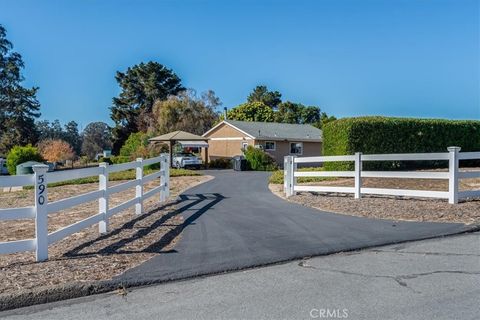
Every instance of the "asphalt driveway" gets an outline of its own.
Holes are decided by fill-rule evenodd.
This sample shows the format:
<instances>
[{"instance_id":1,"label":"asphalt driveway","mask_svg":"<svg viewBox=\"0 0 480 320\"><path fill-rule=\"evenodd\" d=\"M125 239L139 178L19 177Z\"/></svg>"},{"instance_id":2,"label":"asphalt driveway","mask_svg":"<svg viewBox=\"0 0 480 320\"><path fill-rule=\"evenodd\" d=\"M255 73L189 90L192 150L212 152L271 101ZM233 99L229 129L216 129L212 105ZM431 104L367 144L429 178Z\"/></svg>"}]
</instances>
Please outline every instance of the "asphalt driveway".
<instances>
[{"instance_id":1,"label":"asphalt driveway","mask_svg":"<svg viewBox=\"0 0 480 320\"><path fill-rule=\"evenodd\" d=\"M214 179L189 190L178 199L176 214L183 214L185 222L164 239L160 239L154 249L163 253L141 265L128 271L114 280L126 283L145 284L236 270L300 258L414 240L459 233L472 228L461 224L456 224L421 222L397 222L356 217L323 212L285 201L272 194L268 188L268 173L258 172L209 171L205 174L214 175ZM160 246L181 231L182 237L174 251L162 252Z\"/></svg>"}]
</instances>

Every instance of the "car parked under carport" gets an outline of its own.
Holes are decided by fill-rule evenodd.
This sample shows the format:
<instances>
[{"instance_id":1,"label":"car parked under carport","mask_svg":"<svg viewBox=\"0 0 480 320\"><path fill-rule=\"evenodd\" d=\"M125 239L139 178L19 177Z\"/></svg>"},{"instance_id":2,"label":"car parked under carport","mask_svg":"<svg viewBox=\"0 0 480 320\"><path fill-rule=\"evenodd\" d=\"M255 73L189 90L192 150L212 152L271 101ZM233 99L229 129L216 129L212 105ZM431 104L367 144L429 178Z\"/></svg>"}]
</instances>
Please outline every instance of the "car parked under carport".
<instances>
[{"instance_id":1,"label":"car parked under carport","mask_svg":"<svg viewBox=\"0 0 480 320\"><path fill-rule=\"evenodd\" d=\"M194 168L199 169L202 165L203 163L201 159L200 159L192 153L184 152L180 153L178 153L173 155L172 162L172 166L176 168Z\"/></svg>"}]
</instances>

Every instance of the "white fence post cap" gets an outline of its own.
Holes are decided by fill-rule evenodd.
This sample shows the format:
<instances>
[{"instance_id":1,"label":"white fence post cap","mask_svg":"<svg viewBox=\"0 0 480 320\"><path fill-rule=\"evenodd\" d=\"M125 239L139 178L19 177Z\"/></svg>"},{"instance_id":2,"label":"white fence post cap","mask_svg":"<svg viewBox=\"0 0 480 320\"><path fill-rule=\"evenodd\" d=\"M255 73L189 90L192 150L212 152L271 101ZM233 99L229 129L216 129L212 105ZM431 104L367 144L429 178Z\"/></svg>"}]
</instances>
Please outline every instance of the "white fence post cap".
<instances>
[{"instance_id":1,"label":"white fence post cap","mask_svg":"<svg viewBox=\"0 0 480 320\"><path fill-rule=\"evenodd\" d=\"M461 149L461 147L455 146L451 146L446 149L451 152L458 151L458 153Z\"/></svg>"}]
</instances>

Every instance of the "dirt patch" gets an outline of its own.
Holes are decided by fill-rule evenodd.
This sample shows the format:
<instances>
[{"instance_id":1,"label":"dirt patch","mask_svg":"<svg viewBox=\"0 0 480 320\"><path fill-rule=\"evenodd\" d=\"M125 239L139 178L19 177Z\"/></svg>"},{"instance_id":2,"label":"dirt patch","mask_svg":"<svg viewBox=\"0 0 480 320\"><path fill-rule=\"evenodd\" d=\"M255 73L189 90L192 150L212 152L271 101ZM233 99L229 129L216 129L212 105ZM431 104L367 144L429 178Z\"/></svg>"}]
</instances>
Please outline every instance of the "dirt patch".
<instances>
[{"instance_id":1,"label":"dirt patch","mask_svg":"<svg viewBox=\"0 0 480 320\"><path fill-rule=\"evenodd\" d=\"M35 263L34 253L20 253L0 256L0 299L3 294L24 293L33 289L53 287L70 283L87 283L100 280L108 280L145 261L158 254L171 250L178 240L183 220L177 209L182 206L181 202L173 200L181 191L213 178L208 176L171 177L171 197L167 203L158 205L158 197L153 197L144 202L145 214L135 215L133 207L110 218L110 232L99 236L97 224L68 237L49 247L49 261ZM92 202L57 213L49 215L49 230L53 231L88 217L98 212L98 202ZM7 241L30 238L35 234L33 220L14 220L0 222L0 241ZM49 200L53 201L91 191L97 190L99 184L89 184L85 185L72 185L49 188ZM27 190L19 192L0 193L1 207L25 206L32 205L33 190ZM134 189L112 195L112 207L134 197ZM146 185L145 192L158 185L158 181Z\"/></svg>"},{"instance_id":2,"label":"dirt patch","mask_svg":"<svg viewBox=\"0 0 480 320\"><path fill-rule=\"evenodd\" d=\"M470 224L480 224L480 199L474 199L454 205L450 204L445 200L386 196L363 195L361 199L354 199L352 194L302 192L298 192L287 200L325 211L356 216L395 220L445 222L456 222ZM444 180L424 179L396 179L374 178L362 178L362 187L425 190L448 191L448 181ZM343 178L332 181L324 181L320 183L309 183L303 185L344 186L349 186L353 187L354 183L353 179ZM478 189L480 185L480 179L461 179L460 190L467 190ZM271 191L284 199L283 185L270 184Z\"/></svg>"}]
</instances>

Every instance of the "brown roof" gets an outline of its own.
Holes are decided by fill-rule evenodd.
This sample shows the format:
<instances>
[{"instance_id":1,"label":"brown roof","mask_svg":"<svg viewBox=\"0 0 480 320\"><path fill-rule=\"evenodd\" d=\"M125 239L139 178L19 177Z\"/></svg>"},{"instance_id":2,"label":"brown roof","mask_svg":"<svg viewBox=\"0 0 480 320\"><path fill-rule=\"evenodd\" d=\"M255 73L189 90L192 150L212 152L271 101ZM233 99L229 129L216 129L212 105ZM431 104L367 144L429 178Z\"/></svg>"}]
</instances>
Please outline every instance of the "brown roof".
<instances>
[{"instance_id":1,"label":"brown roof","mask_svg":"<svg viewBox=\"0 0 480 320\"><path fill-rule=\"evenodd\" d=\"M193 134L183 131L176 131L165 134L152 138L148 140L154 142L177 141L204 141L208 140L208 138Z\"/></svg>"}]
</instances>

